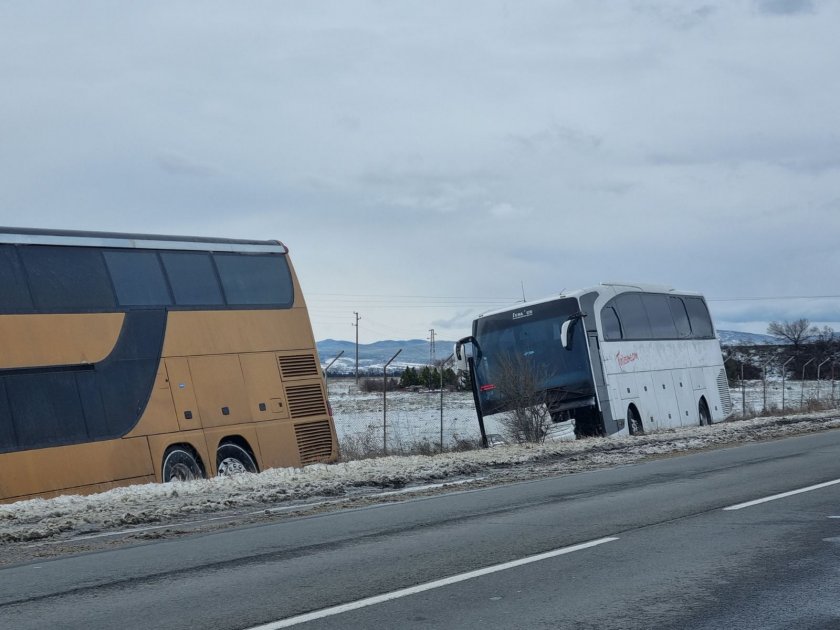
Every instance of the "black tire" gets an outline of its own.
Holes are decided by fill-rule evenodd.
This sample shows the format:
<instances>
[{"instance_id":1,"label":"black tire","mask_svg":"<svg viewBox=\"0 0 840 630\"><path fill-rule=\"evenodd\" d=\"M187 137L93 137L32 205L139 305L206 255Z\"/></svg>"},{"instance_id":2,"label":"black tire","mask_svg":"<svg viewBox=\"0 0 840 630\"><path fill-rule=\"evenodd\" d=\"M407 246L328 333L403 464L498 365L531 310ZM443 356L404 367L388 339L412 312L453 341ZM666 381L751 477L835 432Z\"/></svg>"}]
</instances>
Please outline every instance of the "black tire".
<instances>
[{"instance_id":1,"label":"black tire","mask_svg":"<svg viewBox=\"0 0 840 630\"><path fill-rule=\"evenodd\" d=\"M644 435L644 430L639 412L634 406L629 406L627 414L628 428L630 435Z\"/></svg>"},{"instance_id":2,"label":"black tire","mask_svg":"<svg viewBox=\"0 0 840 630\"><path fill-rule=\"evenodd\" d=\"M217 452L217 474L220 476L227 476L244 473L254 473L258 472L256 463L250 453L244 448L234 443L226 442L219 445Z\"/></svg>"},{"instance_id":3,"label":"black tire","mask_svg":"<svg viewBox=\"0 0 840 630\"><path fill-rule=\"evenodd\" d=\"M203 471L198 461L191 451L182 447L173 447L168 450L164 456L162 468L162 477L164 482L177 481L189 481L203 478Z\"/></svg>"},{"instance_id":4,"label":"black tire","mask_svg":"<svg viewBox=\"0 0 840 630\"><path fill-rule=\"evenodd\" d=\"M698 412L700 422L700 426L710 426L712 423L711 415L705 398L701 398L699 403Z\"/></svg>"}]
</instances>

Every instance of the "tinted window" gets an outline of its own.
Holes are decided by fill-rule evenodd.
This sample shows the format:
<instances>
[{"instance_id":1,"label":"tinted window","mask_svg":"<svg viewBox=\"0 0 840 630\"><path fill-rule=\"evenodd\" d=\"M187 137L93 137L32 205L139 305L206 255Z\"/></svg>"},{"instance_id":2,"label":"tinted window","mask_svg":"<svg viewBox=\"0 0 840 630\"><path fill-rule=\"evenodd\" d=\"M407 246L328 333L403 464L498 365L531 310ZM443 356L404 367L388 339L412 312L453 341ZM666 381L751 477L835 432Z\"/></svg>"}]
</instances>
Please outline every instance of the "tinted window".
<instances>
[{"instance_id":1,"label":"tinted window","mask_svg":"<svg viewBox=\"0 0 840 630\"><path fill-rule=\"evenodd\" d=\"M615 298L615 305L617 309L623 330L624 339L650 339L652 336L651 328L641 298L640 294L632 293L625 293Z\"/></svg>"},{"instance_id":2,"label":"tinted window","mask_svg":"<svg viewBox=\"0 0 840 630\"><path fill-rule=\"evenodd\" d=\"M601 310L601 319L604 337L605 340L621 340L621 327L620 322L614 308L608 306Z\"/></svg>"},{"instance_id":3,"label":"tinted window","mask_svg":"<svg viewBox=\"0 0 840 630\"><path fill-rule=\"evenodd\" d=\"M669 299L672 316L674 320L679 337L683 338L691 336L691 328L685 306L681 298L675 297L670 297Z\"/></svg>"},{"instance_id":4,"label":"tinted window","mask_svg":"<svg viewBox=\"0 0 840 630\"><path fill-rule=\"evenodd\" d=\"M668 300L668 296L655 294L643 294L642 299L651 327L652 337L656 339L675 339L677 336L677 330L671 312Z\"/></svg>"},{"instance_id":5,"label":"tinted window","mask_svg":"<svg viewBox=\"0 0 840 630\"><path fill-rule=\"evenodd\" d=\"M0 379L0 452L16 450L17 444L17 440L11 412L6 394L5 383L5 379Z\"/></svg>"},{"instance_id":6,"label":"tinted window","mask_svg":"<svg viewBox=\"0 0 840 630\"><path fill-rule=\"evenodd\" d=\"M206 253L180 252L176 253L162 253L161 255L174 295L176 305L220 305L224 303L210 255Z\"/></svg>"},{"instance_id":7,"label":"tinted window","mask_svg":"<svg viewBox=\"0 0 840 630\"><path fill-rule=\"evenodd\" d=\"M713 337L713 328L709 314L705 304L701 298L695 297L686 297L684 300L688 313L694 338L695 337Z\"/></svg>"},{"instance_id":8,"label":"tinted window","mask_svg":"<svg viewBox=\"0 0 840 630\"><path fill-rule=\"evenodd\" d=\"M274 255L213 254L228 305L276 305L291 306L294 298L290 271L285 256Z\"/></svg>"},{"instance_id":9,"label":"tinted window","mask_svg":"<svg viewBox=\"0 0 840 630\"><path fill-rule=\"evenodd\" d=\"M122 306L144 306L167 305L171 304L171 300L162 269L156 253L148 251L106 251L104 254L107 266L114 284L118 302Z\"/></svg>"},{"instance_id":10,"label":"tinted window","mask_svg":"<svg viewBox=\"0 0 840 630\"><path fill-rule=\"evenodd\" d=\"M30 287L36 308L43 311L64 311L107 310L113 309L115 305L114 296L101 252L92 248L70 247L29 246L20 248L20 254L28 275Z\"/></svg>"},{"instance_id":11,"label":"tinted window","mask_svg":"<svg viewBox=\"0 0 840 630\"><path fill-rule=\"evenodd\" d=\"M33 306L21 263L13 246L3 245L0 249L0 311L5 312L12 312L31 311Z\"/></svg>"}]
</instances>

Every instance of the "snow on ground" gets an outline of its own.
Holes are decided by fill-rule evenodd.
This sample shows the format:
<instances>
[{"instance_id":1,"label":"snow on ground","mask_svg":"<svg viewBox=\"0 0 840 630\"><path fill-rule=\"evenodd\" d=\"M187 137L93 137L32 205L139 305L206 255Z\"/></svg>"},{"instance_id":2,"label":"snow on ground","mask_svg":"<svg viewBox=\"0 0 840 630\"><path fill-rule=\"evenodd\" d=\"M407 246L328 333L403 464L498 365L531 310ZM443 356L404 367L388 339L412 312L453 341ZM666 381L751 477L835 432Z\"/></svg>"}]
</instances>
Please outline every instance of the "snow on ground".
<instances>
[{"instance_id":1,"label":"snow on ground","mask_svg":"<svg viewBox=\"0 0 840 630\"><path fill-rule=\"evenodd\" d=\"M626 464L650 457L831 429L840 428L840 411L833 411L725 422L713 426L675 429L642 436L601 438L533 445L512 445L483 450L426 456L386 457L328 465L314 465L301 469L272 469L259 474L168 484L150 484L117 489L94 495L29 500L0 506L0 543L43 541L87 536L144 525L182 524L209 514L229 513L233 510L273 510L315 497L338 498L374 493L380 488L397 488L433 482L456 482L480 476L488 483L505 483L547 474L568 473Z\"/></svg>"}]
</instances>

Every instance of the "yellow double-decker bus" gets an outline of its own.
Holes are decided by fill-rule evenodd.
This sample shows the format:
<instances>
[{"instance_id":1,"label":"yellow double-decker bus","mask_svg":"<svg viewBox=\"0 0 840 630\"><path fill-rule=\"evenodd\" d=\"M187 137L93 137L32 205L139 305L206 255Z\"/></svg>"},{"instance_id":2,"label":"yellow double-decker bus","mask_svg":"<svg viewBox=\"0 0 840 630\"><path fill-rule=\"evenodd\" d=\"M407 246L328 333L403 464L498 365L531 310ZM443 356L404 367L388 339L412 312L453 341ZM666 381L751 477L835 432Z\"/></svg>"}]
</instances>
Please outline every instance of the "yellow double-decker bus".
<instances>
[{"instance_id":1,"label":"yellow double-decker bus","mask_svg":"<svg viewBox=\"0 0 840 630\"><path fill-rule=\"evenodd\" d=\"M0 228L0 502L67 493L88 493L122 485L187 479L328 461L339 457L336 436L307 309L285 246L281 242L109 233Z\"/></svg>"}]
</instances>

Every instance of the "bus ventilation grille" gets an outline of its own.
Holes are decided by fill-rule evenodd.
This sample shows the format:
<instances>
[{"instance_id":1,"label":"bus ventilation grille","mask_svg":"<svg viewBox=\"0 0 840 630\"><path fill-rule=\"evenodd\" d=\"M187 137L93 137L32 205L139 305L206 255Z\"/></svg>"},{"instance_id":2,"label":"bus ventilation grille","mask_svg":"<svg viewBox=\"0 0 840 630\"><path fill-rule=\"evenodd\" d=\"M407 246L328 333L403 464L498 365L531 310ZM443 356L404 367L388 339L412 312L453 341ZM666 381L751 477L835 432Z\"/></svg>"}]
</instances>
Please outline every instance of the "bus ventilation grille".
<instances>
[{"instance_id":1,"label":"bus ventilation grille","mask_svg":"<svg viewBox=\"0 0 840 630\"><path fill-rule=\"evenodd\" d=\"M287 399L291 416L292 418L296 418L319 415L326 415L327 411L326 404L322 389L319 384L286 387Z\"/></svg>"},{"instance_id":2,"label":"bus ventilation grille","mask_svg":"<svg viewBox=\"0 0 840 630\"><path fill-rule=\"evenodd\" d=\"M722 368L717 379L717 384L723 409L724 415L727 416L732 412L732 402L728 384L728 379L725 370Z\"/></svg>"},{"instance_id":3,"label":"bus ventilation grille","mask_svg":"<svg viewBox=\"0 0 840 630\"><path fill-rule=\"evenodd\" d=\"M318 367L314 355L297 355L293 356L282 356L278 358L282 376L285 379L298 377L315 376L319 375Z\"/></svg>"},{"instance_id":4,"label":"bus ventilation grille","mask_svg":"<svg viewBox=\"0 0 840 630\"><path fill-rule=\"evenodd\" d=\"M295 433L302 464L307 464L325 460L330 458L332 454L332 436L328 420L295 425Z\"/></svg>"}]
</instances>

